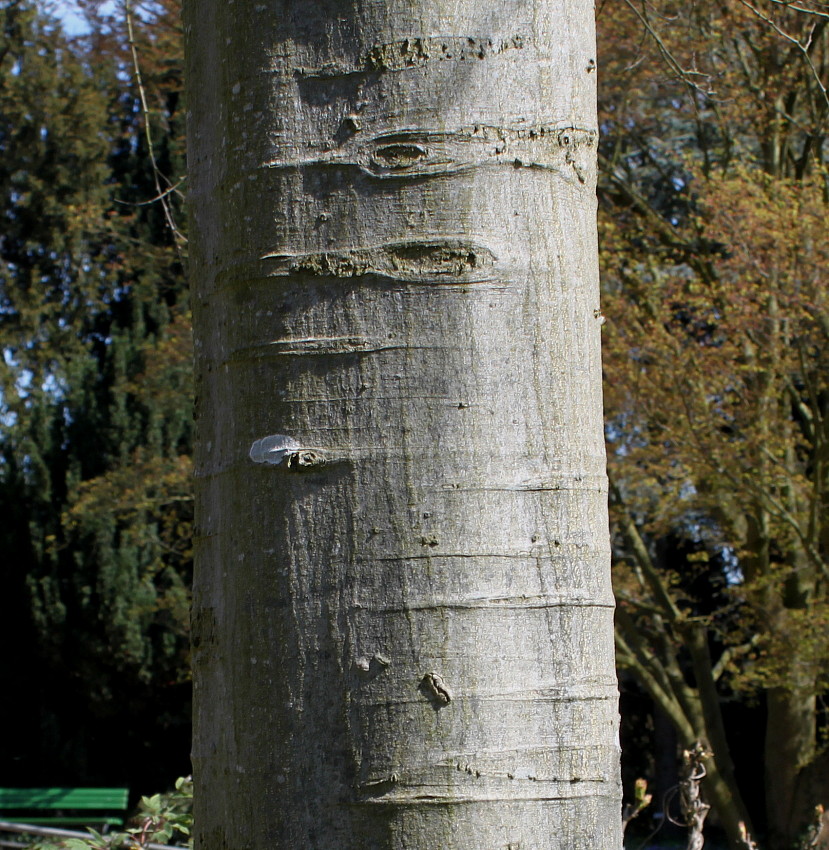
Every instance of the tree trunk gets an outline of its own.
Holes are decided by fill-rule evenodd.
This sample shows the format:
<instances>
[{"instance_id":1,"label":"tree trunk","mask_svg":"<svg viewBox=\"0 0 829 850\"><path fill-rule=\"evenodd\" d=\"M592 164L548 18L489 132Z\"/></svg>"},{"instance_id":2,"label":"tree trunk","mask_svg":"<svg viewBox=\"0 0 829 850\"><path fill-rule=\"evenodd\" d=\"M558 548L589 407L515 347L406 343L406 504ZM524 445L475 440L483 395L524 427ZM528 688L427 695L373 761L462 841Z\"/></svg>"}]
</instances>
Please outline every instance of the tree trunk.
<instances>
[{"instance_id":1,"label":"tree trunk","mask_svg":"<svg viewBox=\"0 0 829 850\"><path fill-rule=\"evenodd\" d=\"M815 755L815 735L816 689L814 677L803 676L797 669L790 676L791 688L778 687L769 689L766 694L767 713L765 750L765 789L769 836L769 845L772 850L789 850L810 823L814 805L824 802L820 799L806 800L798 799L800 773Z\"/></svg>"},{"instance_id":2,"label":"tree trunk","mask_svg":"<svg viewBox=\"0 0 829 850\"><path fill-rule=\"evenodd\" d=\"M617 722L602 417L595 205L595 52L591 4L580 0L546 0L508 5L492 0L317 0L313 3L241 0L188 0L189 152L197 385L197 570L193 616L197 849L202 850L387 850L401 848L453 850L615 850L621 846Z\"/></svg>"}]
</instances>

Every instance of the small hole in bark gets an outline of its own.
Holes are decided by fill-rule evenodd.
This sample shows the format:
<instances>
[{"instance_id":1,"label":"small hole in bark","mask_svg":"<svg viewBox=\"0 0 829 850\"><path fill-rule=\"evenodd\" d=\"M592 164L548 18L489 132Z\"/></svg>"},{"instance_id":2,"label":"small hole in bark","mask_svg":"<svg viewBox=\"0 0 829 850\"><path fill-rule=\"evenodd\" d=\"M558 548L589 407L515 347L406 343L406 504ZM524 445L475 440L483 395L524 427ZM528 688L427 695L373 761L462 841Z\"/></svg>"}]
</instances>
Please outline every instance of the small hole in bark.
<instances>
[{"instance_id":1,"label":"small hole in bark","mask_svg":"<svg viewBox=\"0 0 829 850\"><path fill-rule=\"evenodd\" d=\"M287 458L287 468L292 471L304 471L325 465L326 459L321 453L311 449L303 449L289 454Z\"/></svg>"},{"instance_id":2,"label":"small hole in bark","mask_svg":"<svg viewBox=\"0 0 829 850\"><path fill-rule=\"evenodd\" d=\"M401 169L410 167L426 158L428 154L426 149L419 145L396 143L377 148L373 158L383 166L394 169Z\"/></svg>"}]
</instances>

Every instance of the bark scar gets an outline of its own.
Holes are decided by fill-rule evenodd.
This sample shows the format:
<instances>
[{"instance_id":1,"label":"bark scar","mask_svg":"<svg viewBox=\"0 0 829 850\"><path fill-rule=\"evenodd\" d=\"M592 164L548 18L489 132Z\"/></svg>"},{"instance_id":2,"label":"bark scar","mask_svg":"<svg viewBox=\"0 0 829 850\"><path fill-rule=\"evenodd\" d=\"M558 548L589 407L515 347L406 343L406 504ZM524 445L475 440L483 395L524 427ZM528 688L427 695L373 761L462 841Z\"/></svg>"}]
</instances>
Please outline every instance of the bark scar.
<instances>
[{"instance_id":1,"label":"bark scar","mask_svg":"<svg viewBox=\"0 0 829 850\"><path fill-rule=\"evenodd\" d=\"M379 44L371 48L356 65L329 63L316 68L294 68L294 74L297 79L328 79L360 74L395 72L422 66L431 61L464 61L468 59L484 59L499 55L509 50L522 49L526 44L524 36L518 34L498 42L486 37L458 36L411 37L388 43Z\"/></svg>"},{"instance_id":2,"label":"bark scar","mask_svg":"<svg viewBox=\"0 0 829 850\"><path fill-rule=\"evenodd\" d=\"M461 127L450 132L435 130L406 128L365 138L339 132L335 135L336 147L320 151L316 156L301 160L272 161L262 164L267 168L334 167L357 167L372 177L380 179L421 179L453 174L480 167L509 166L549 170L568 178L571 168L580 183L585 183L589 174L595 169L595 151L598 135L594 129L548 124L528 126L499 127L484 125Z\"/></svg>"},{"instance_id":3,"label":"bark scar","mask_svg":"<svg viewBox=\"0 0 829 850\"><path fill-rule=\"evenodd\" d=\"M496 256L486 248L470 241L450 238L413 240L337 251L291 255L285 254L267 254L260 257L274 266L268 276L307 274L321 277L354 278L371 275L397 281L428 283L467 283L491 280L489 269L495 264Z\"/></svg>"},{"instance_id":4,"label":"bark scar","mask_svg":"<svg viewBox=\"0 0 829 850\"><path fill-rule=\"evenodd\" d=\"M323 466L329 461L322 449L304 447L293 438L285 435L276 434L268 436L254 442L249 452L250 459L257 463L265 463L273 465L280 465L284 461L287 469L294 472L305 471Z\"/></svg>"}]
</instances>

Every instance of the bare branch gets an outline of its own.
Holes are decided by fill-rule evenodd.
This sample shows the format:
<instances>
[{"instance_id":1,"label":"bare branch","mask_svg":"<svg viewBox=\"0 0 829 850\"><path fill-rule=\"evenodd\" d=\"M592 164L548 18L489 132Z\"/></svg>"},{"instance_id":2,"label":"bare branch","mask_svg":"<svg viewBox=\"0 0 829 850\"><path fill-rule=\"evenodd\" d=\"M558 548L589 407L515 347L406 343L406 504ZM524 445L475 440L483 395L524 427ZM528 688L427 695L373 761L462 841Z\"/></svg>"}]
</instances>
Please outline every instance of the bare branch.
<instances>
[{"instance_id":1,"label":"bare branch","mask_svg":"<svg viewBox=\"0 0 829 850\"><path fill-rule=\"evenodd\" d=\"M657 601L662 607L661 613L672 621L680 620L681 614L670 595L662 578L654 566L643 540L624 502L621 492L615 482L610 481L610 489L614 503L620 507L622 514L620 520L621 531L633 554L637 564L644 574Z\"/></svg>"},{"instance_id":2,"label":"bare branch","mask_svg":"<svg viewBox=\"0 0 829 850\"><path fill-rule=\"evenodd\" d=\"M162 201L169 195L175 192L177 194L181 197L182 196L178 189L186 180L186 176L160 194L146 201L140 202L129 202L116 199L116 203L127 206L131 206L138 207L151 205L160 201Z\"/></svg>"},{"instance_id":3,"label":"bare branch","mask_svg":"<svg viewBox=\"0 0 829 850\"><path fill-rule=\"evenodd\" d=\"M132 7L132 0L124 0L124 5L128 36L128 42L132 57L135 79L139 94L144 122L144 129L156 192L156 198L145 203L151 203L157 201L161 203L167 225L172 233L180 261L182 259L180 245L187 243L186 239L176 226L167 197L181 182L167 190L162 189L161 181L169 183L158 167L152 135L149 110L144 86L134 34Z\"/></svg>"},{"instance_id":4,"label":"bare branch","mask_svg":"<svg viewBox=\"0 0 829 850\"><path fill-rule=\"evenodd\" d=\"M724 672L731 661L751 651L759 642L760 638L760 634L755 634L747 643L736 646L729 647L723 651L718 660L712 669L712 677L714 681L719 681Z\"/></svg>"},{"instance_id":5,"label":"bare branch","mask_svg":"<svg viewBox=\"0 0 829 850\"><path fill-rule=\"evenodd\" d=\"M808 8L789 2L786 0L768 0L773 4L781 6L785 8L826 19L829 19L829 13L820 11L815 9Z\"/></svg>"},{"instance_id":6,"label":"bare branch","mask_svg":"<svg viewBox=\"0 0 829 850\"><path fill-rule=\"evenodd\" d=\"M701 72L685 69L671 52L660 35L652 26L646 15L630 0L624 0L625 4L631 9L640 21L647 32L651 37L668 65L685 85L707 98L711 97L712 91L703 87L690 77L695 76L703 77L708 76Z\"/></svg>"},{"instance_id":7,"label":"bare branch","mask_svg":"<svg viewBox=\"0 0 829 850\"><path fill-rule=\"evenodd\" d=\"M829 108L829 94L826 87L820 78L820 75L813 62L809 52L809 48L811 44L811 35L809 41L805 45L798 39L786 32L774 21L757 8L748 0L738 0L741 4L750 10L753 14L766 23L781 37L795 46L803 56L814 78L826 104Z\"/></svg>"}]
</instances>

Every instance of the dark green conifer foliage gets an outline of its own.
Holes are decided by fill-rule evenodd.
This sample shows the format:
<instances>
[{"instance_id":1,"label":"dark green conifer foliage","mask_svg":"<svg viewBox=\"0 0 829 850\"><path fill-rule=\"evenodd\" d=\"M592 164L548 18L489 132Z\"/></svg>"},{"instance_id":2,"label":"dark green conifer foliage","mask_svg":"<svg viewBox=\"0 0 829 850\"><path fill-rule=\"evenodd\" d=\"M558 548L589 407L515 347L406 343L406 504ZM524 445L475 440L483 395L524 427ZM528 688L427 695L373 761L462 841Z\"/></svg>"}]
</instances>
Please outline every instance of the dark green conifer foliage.
<instances>
[{"instance_id":1,"label":"dark green conifer foliage","mask_svg":"<svg viewBox=\"0 0 829 850\"><path fill-rule=\"evenodd\" d=\"M99 19L91 37L72 40L30 1L6 3L0 13L0 343L3 354L0 412L0 640L8 650L0 656L0 680L14 697L0 706L3 728L18 730L0 750L0 772L24 783L164 780L186 770L187 616L190 569L190 482L191 396L189 318L181 252L159 203L148 203L157 193L122 21ZM141 26L138 33L157 165L164 175L183 175L180 56L176 49L176 9L161 5L151 27ZM179 735L169 763L164 764L163 737L175 728ZM175 192L166 197L179 228Z\"/></svg>"}]
</instances>

